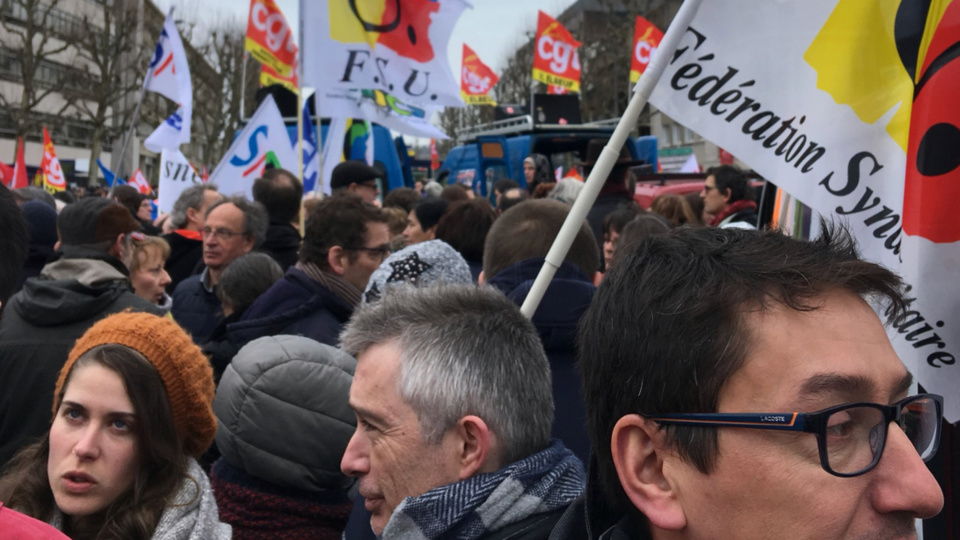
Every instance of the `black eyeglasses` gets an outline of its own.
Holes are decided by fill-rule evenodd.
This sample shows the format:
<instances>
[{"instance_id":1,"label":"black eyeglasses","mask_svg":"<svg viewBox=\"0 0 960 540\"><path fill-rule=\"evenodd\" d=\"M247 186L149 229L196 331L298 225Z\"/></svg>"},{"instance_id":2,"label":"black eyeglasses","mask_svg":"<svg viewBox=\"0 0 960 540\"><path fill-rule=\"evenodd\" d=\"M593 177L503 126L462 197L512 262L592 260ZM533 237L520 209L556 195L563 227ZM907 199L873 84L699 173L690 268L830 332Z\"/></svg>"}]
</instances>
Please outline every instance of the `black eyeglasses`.
<instances>
[{"instance_id":1,"label":"black eyeglasses","mask_svg":"<svg viewBox=\"0 0 960 540\"><path fill-rule=\"evenodd\" d=\"M351 251L364 251L369 253L376 258L379 258L379 261L382 262L390 255L391 251L389 244L383 245L371 248L365 247L349 248L345 248L346 250Z\"/></svg>"},{"instance_id":2,"label":"black eyeglasses","mask_svg":"<svg viewBox=\"0 0 960 540\"><path fill-rule=\"evenodd\" d=\"M713 427L732 427L789 431L812 433L817 436L821 465L828 473L841 477L854 477L872 470L878 463L884 450L890 423L895 421L907 436L923 461L928 461L936 452L939 445L943 407L943 397L932 394L919 394L890 405L863 402L843 404L812 413L712 413L664 414L644 417L662 424Z\"/></svg>"}]
</instances>

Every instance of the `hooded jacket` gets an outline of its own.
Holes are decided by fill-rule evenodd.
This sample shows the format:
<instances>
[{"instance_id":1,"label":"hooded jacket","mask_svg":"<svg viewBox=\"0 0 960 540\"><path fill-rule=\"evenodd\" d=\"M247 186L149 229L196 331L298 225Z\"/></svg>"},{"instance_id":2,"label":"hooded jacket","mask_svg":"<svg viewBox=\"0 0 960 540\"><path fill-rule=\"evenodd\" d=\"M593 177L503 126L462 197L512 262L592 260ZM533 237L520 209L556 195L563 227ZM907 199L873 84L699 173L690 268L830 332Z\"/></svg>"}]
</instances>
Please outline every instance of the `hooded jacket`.
<instances>
[{"instance_id":1,"label":"hooded jacket","mask_svg":"<svg viewBox=\"0 0 960 540\"><path fill-rule=\"evenodd\" d=\"M356 365L354 358L337 349L300 336L281 335L261 338L247 344L227 367L217 391L213 406L218 422L217 441L222 457L213 467L211 474L217 500L225 521L234 526L238 538L338 538L344 529L351 506L347 493L355 481L341 474L340 461L355 428L355 417L348 404L349 391Z\"/></svg>"},{"instance_id":2,"label":"hooded jacket","mask_svg":"<svg viewBox=\"0 0 960 540\"><path fill-rule=\"evenodd\" d=\"M74 343L86 330L103 317L128 309L164 315L158 307L134 294L129 283L127 270L119 260L101 252L74 246L64 246L61 258L46 265L38 278L28 279L23 288L4 309L0 325L0 467L20 449L43 435L50 427L50 405L57 377Z\"/></svg>"},{"instance_id":3,"label":"hooded jacket","mask_svg":"<svg viewBox=\"0 0 960 540\"><path fill-rule=\"evenodd\" d=\"M532 319L550 362L555 410L552 437L558 438L586 464L589 456L589 440L586 428L586 415L581 378L576 366L577 327L581 317L589 306L596 289L592 282L572 263L564 262L558 269ZM546 259L541 257L522 261L504 269L488 280L488 284L495 287L518 305L522 305Z\"/></svg>"}]
</instances>

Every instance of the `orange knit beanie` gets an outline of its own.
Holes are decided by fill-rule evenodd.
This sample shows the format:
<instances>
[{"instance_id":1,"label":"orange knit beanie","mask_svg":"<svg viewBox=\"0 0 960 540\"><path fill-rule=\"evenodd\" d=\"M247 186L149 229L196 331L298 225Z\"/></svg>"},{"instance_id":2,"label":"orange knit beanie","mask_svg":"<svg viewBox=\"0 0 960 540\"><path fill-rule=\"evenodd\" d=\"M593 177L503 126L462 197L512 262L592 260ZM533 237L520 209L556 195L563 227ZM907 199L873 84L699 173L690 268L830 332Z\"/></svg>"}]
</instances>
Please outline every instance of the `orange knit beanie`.
<instances>
[{"instance_id":1,"label":"orange knit beanie","mask_svg":"<svg viewBox=\"0 0 960 540\"><path fill-rule=\"evenodd\" d=\"M119 344L135 350L144 356L155 368L161 377L171 406L176 431L183 442L184 451L190 456L199 457L208 449L214 440L217 424L212 408L215 391L212 369L207 359L184 330L169 318L143 313L125 312L109 316L93 325L75 344L60 372L55 391L54 415L57 411L58 401L63 385L75 362L82 354L97 346L105 344Z\"/></svg>"}]
</instances>

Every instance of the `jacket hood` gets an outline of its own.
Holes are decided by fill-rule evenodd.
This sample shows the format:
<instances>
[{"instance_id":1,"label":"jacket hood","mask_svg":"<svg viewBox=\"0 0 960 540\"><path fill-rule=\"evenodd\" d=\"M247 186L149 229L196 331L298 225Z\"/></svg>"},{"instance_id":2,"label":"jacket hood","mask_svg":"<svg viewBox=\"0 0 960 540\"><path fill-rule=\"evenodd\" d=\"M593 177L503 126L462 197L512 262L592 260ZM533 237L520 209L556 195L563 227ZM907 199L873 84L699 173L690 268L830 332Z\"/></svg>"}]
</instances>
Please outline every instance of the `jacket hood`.
<instances>
[{"instance_id":1,"label":"jacket hood","mask_svg":"<svg viewBox=\"0 0 960 540\"><path fill-rule=\"evenodd\" d=\"M577 324L589 305L597 288L573 263L563 262L552 279L532 319L547 352L561 349L570 350L575 348L577 337ZM518 305L522 305L546 259L541 257L522 261L504 269L486 282L493 286Z\"/></svg>"},{"instance_id":2,"label":"jacket hood","mask_svg":"<svg viewBox=\"0 0 960 540\"><path fill-rule=\"evenodd\" d=\"M105 310L124 294L132 291L126 276L105 261L99 260L62 258L44 266L40 277L27 280L21 292L11 300L11 307L16 310L19 316L31 324L41 327L54 327L90 318Z\"/></svg>"}]
</instances>

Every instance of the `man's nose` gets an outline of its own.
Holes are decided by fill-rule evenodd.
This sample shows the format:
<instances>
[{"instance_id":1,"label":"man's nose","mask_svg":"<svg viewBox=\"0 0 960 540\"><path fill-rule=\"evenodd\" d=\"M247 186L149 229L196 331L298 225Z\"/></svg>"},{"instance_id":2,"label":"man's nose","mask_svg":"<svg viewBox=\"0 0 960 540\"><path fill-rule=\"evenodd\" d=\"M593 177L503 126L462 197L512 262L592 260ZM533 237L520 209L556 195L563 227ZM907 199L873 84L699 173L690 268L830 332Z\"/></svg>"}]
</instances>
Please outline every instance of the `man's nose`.
<instances>
[{"instance_id":1,"label":"man's nose","mask_svg":"<svg viewBox=\"0 0 960 540\"><path fill-rule=\"evenodd\" d=\"M368 454L365 450L365 443L361 440L363 436L359 434L359 427L352 436L345 451L341 461L341 470L345 475L357 477L361 476L369 472L369 458Z\"/></svg>"},{"instance_id":2,"label":"man's nose","mask_svg":"<svg viewBox=\"0 0 960 540\"><path fill-rule=\"evenodd\" d=\"M872 484L871 502L878 513L908 513L917 518L925 519L935 516L942 510L944 502L943 493L941 488L902 429L894 422L888 428L887 440L880 461L874 470L869 473L879 475Z\"/></svg>"}]
</instances>

